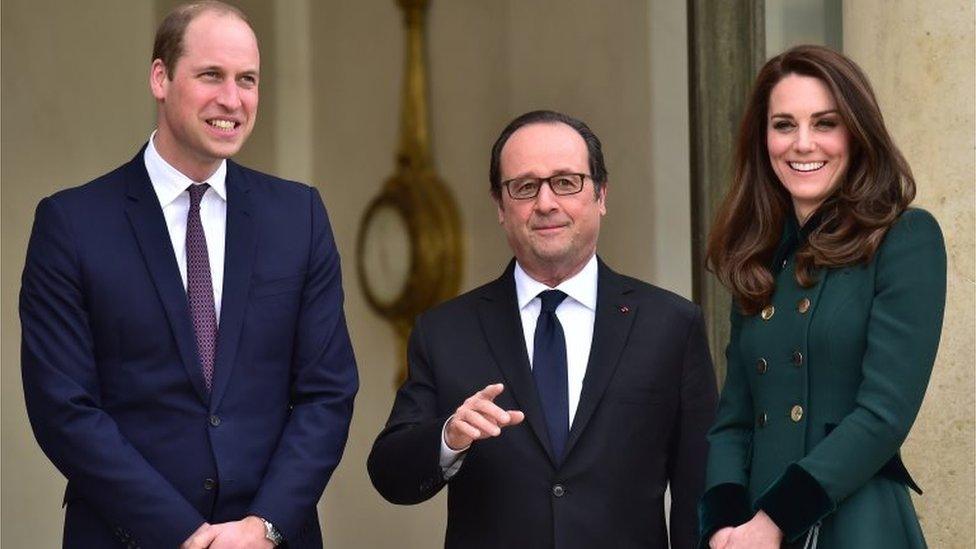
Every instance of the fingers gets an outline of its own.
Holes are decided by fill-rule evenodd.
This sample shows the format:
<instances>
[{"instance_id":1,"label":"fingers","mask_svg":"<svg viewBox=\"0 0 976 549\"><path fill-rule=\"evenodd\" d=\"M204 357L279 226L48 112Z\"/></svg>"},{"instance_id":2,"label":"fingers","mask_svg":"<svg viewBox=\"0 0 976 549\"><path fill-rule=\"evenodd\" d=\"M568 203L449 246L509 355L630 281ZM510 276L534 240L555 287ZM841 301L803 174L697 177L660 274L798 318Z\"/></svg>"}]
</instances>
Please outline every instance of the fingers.
<instances>
[{"instance_id":1,"label":"fingers","mask_svg":"<svg viewBox=\"0 0 976 549\"><path fill-rule=\"evenodd\" d=\"M486 399L490 401L502 393L504 389L504 385L501 383L495 383L487 386L483 389L474 395L475 398L479 396Z\"/></svg>"},{"instance_id":2,"label":"fingers","mask_svg":"<svg viewBox=\"0 0 976 549\"><path fill-rule=\"evenodd\" d=\"M504 389L504 384L499 383L489 385L469 397L456 411L447 427L446 435L448 446L454 449L465 448L474 441L492 437L499 436L503 427L520 424L524 419L524 414L519 411L505 411L492 402Z\"/></svg>"},{"instance_id":3,"label":"fingers","mask_svg":"<svg viewBox=\"0 0 976 549\"><path fill-rule=\"evenodd\" d=\"M523 412L515 410L508 410L511 419L507 426L512 426L520 424L526 418Z\"/></svg>"},{"instance_id":4,"label":"fingers","mask_svg":"<svg viewBox=\"0 0 976 549\"><path fill-rule=\"evenodd\" d=\"M181 549L205 549L210 546L217 534L219 529L208 523L204 523L181 545Z\"/></svg>"}]
</instances>

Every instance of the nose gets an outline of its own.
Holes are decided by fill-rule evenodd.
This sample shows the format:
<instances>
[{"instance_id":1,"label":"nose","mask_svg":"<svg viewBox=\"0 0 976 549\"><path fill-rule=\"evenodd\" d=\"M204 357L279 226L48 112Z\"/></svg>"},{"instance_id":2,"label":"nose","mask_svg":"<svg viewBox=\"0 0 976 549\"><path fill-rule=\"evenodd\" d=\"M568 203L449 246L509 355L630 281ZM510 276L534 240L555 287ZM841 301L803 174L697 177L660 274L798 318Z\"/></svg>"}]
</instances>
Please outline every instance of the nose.
<instances>
[{"instance_id":1,"label":"nose","mask_svg":"<svg viewBox=\"0 0 976 549\"><path fill-rule=\"evenodd\" d=\"M535 199L534 206L537 211L545 213L550 212L558 208L558 201L549 184L544 183L540 188L538 193Z\"/></svg>"},{"instance_id":2,"label":"nose","mask_svg":"<svg viewBox=\"0 0 976 549\"><path fill-rule=\"evenodd\" d=\"M237 83L229 79L221 86L216 100L219 105L232 112L241 106L241 98Z\"/></svg>"},{"instance_id":3,"label":"nose","mask_svg":"<svg viewBox=\"0 0 976 549\"><path fill-rule=\"evenodd\" d=\"M796 138L794 142L794 149L798 152L804 153L813 151L815 147L815 143L813 137L811 128L806 125L802 125L797 129Z\"/></svg>"}]
</instances>

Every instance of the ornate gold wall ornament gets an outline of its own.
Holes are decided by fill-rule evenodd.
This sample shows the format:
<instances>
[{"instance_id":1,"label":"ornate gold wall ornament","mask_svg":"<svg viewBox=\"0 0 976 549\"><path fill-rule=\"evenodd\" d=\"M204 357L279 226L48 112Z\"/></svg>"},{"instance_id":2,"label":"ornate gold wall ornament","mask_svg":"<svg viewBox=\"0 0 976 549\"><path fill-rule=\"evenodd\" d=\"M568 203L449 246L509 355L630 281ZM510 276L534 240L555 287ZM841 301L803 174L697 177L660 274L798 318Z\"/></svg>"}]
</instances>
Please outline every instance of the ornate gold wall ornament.
<instances>
[{"instance_id":1,"label":"ornate gold wall ornament","mask_svg":"<svg viewBox=\"0 0 976 549\"><path fill-rule=\"evenodd\" d=\"M453 195L436 174L431 157L428 125L427 80L424 53L424 22L427 0L398 0L397 4L403 11L406 34L406 52L400 126L400 141L396 157L396 172L385 183L379 195L370 202L361 220L357 242L357 267L360 284L372 309L393 324L399 343L401 366L395 381L401 382L406 376L406 341L416 316L428 308L457 294L460 285L463 254L460 217Z\"/></svg>"}]
</instances>

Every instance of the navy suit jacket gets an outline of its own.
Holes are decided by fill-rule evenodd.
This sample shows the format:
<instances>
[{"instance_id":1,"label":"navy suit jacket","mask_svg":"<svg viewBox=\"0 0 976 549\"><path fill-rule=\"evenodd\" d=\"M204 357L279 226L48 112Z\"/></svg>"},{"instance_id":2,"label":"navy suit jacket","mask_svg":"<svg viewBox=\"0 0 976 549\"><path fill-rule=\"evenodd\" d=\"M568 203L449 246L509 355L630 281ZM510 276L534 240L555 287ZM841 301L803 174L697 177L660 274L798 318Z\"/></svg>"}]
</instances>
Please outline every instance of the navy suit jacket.
<instances>
[{"instance_id":1,"label":"navy suit jacket","mask_svg":"<svg viewBox=\"0 0 976 549\"><path fill-rule=\"evenodd\" d=\"M292 547L322 547L315 506L342 455L359 381L343 313L339 258L323 203L316 189L259 173L228 161L226 242L223 295L212 392L205 389L184 287L161 208L139 152L131 162L83 186L59 192L39 203L28 250L20 299L23 381L29 418L40 447L67 478L64 547L176 547L204 522L219 523L255 514L273 522Z\"/></svg>"},{"instance_id":2,"label":"navy suit jacket","mask_svg":"<svg viewBox=\"0 0 976 549\"><path fill-rule=\"evenodd\" d=\"M429 499L445 486L439 460L443 424L465 399L490 383L505 382L505 390L494 402L504 409L524 411L525 422L502 430L501 436L474 442L449 484L446 548L668 548L669 540L664 511L664 489L671 487L670 547L693 549L698 538L696 506L703 489L707 443L704 435L714 420L717 392L700 309L682 297L614 272L600 261L593 339L580 399L562 460L556 459L550 446L546 424L529 365L516 295L512 263L499 279L427 311L416 320L408 349L409 377L398 391L388 423L375 442L367 464L374 487L390 502L409 505Z\"/></svg>"}]
</instances>

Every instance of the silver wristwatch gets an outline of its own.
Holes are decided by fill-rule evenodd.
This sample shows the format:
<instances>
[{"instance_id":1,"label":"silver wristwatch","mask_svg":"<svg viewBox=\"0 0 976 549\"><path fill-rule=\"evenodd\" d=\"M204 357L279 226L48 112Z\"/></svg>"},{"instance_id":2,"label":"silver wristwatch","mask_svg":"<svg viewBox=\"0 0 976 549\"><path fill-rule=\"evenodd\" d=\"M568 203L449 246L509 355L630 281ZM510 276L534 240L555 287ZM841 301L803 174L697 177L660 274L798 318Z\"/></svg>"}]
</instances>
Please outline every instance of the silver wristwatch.
<instances>
[{"instance_id":1,"label":"silver wristwatch","mask_svg":"<svg viewBox=\"0 0 976 549\"><path fill-rule=\"evenodd\" d=\"M275 547L279 546L284 540L283 536L280 533L271 522L263 518L259 517L263 523L265 527L265 538L271 541Z\"/></svg>"}]
</instances>

